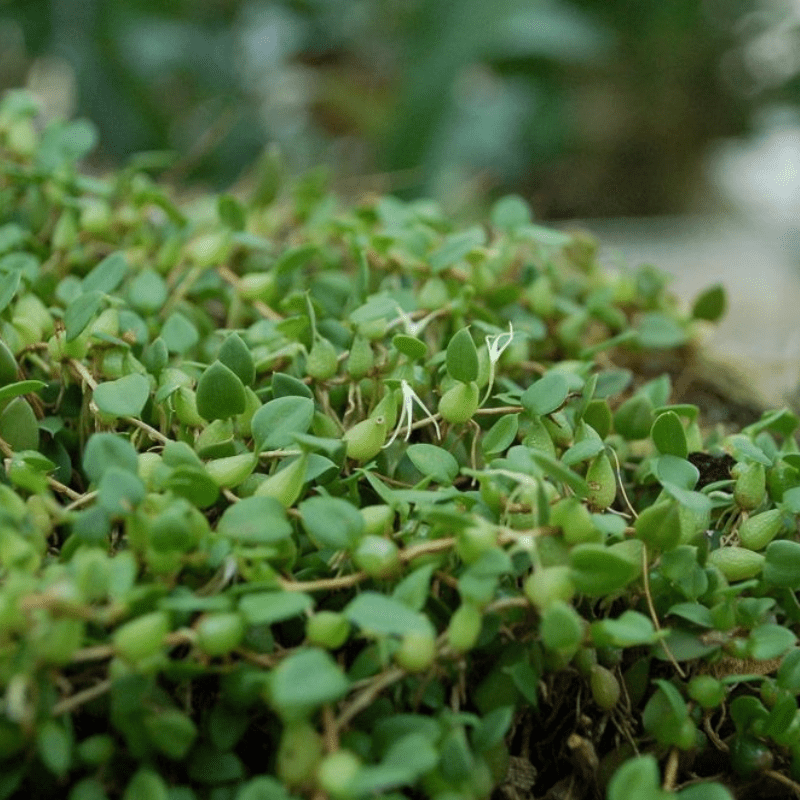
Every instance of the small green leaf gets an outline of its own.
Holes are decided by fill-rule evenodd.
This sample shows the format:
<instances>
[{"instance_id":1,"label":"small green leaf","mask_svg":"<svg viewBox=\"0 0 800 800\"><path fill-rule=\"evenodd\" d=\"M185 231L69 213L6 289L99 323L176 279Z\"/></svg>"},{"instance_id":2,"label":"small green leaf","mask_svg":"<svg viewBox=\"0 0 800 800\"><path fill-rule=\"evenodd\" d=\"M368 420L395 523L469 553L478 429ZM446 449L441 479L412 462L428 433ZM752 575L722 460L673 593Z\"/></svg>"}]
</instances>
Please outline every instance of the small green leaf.
<instances>
[{"instance_id":1,"label":"small green leaf","mask_svg":"<svg viewBox=\"0 0 800 800\"><path fill-rule=\"evenodd\" d=\"M490 219L493 226L499 230L511 232L520 227L531 223L531 211L526 201L518 195L508 195L496 201L490 212Z\"/></svg>"},{"instance_id":2,"label":"small green leaf","mask_svg":"<svg viewBox=\"0 0 800 800\"><path fill-rule=\"evenodd\" d=\"M219 487L203 466L197 466L189 464L181 464L173 468L164 483L164 488L169 490L182 497L198 508L207 508L214 504L218 498L220 493Z\"/></svg>"},{"instance_id":3,"label":"small green leaf","mask_svg":"<svg viewBox=\"0 0 800 800\"><path fill-rule=\"evenodd\" d=\"M245 594L239 602L239 609L250 625L257 625L270 624L292 618L302 614L313 606L313 598L309 595L301 592L283 591L270 591Z\"/></svg>"},{"instance_id":4,"label":"small green leaf","mask_svg":"<svg viewBox=\"0 0 800 800\"><path fill-rule=\"evenodd\" d=\"M445 238L440 247L428 257L428 263L432 272L436 274L460 261L476 249L484 245L486 241L486 233L481 226L476 225L464 231L454 233Z\"/></svg>"},{"instance_id":5,"label":"small green leaf","mask_svg":"<svg viewBox=\"0 0 800 800\"><path fill-rule=\"evenodd\" d=\"M563 454L560 461L567 466L583 462L592 458L604 450L605 446L603 441L599 437L595 438L586 438L569 447Z\"/></svg>"},{"instance_id":6,"label":"small green leaf","mask_svg":"<svg viewBox=\"0 0 800 800\"><path fill-rule=\"evenodd\" d=\"M679 458L685 458L688 454L688 448L685 430L677 414L672 411L668 411L658 416L653 424L650 434L657 449L663 454L673 455Z\"/></svg>"},{"instance_id":7,"label":"small green leaf","mask_svg":"<svg viewBox=\"0 0 800 800\"><path fill-rule=\"evenodd\" d=\"M116 466L136 474L138 469L138 459L136 451L130 441L117 434L107 433L95 433L89 439L84 450L82 465L85 472L91 482L98 482L106 469L112 466Z\"/></svg>"},{"instance_id":8,"label":"small green leaf","mask_svg":"<svg viewBox=\"0 0 800 800\"><path fill-rule=\"evenodd\" d=\"M653 473L662 485L671 484L686 490L692 490L699 479L699 470L690 462L684 458L671 455L663 455L653 461Z\"/></svg>"},{"instance_id":9,"label":"small green leaf","mask_svg":"<svg viewBox=\"0 0 800 800\"><path fill-rule=\"evenodd\" d=\"M39 380L31 379L7 384L0 389L0 403L25 394L37 392L48 385L44 382Z\"/></svg>"},{"instance_id":10,"label":"small green leaf","mask_svg":"<svg viewBox=\"0 0 800 800\"><path fill-rule=\"evenodd\" d=\"M667 500L645 508L639 515L634 524L636 536L649 546L661 551L669 550L679 544L681 532L678 503L673 500Z\"/></svg>"},{"instance_id":11,"label":"small green leaf","mask_svg":"<svg viewBox=\"0 0 800 800\"><path fill-rule=\"evenodd\" d=\"M459 464L453 455L441 447L425 443L411 444L406 452L410 460L423 476L430 476L435 483L450 486L459 473Z\"/></svg>"},{"instance_id":12,"label":"small green leaf","mask_svg":"<svg viewBox=\"0 0 800 800\"><path fill-rule=\"evenodd\" d=\"M39 450L39 428L37 418L29 403L22 397L18 396L11 400L0 413L0 436L14 451Z\"/></svg>"},{"instance_id":13,"label":"small green leaf","mask_svg":"<svg viewBox=\"0 0 800 800\"><path fill-rule=\"evenodd\" d=\"M287 657L270 673L269 694L271 704L284 716L290 718L304 716L320 705L338 700L348 691L350 684L338 665L328 653L323 650L315 648L305 648Z\"/></svg>"},{"instance_id":14,"label":"small green leaf","mask_svg":"<svg viewBox=\"0 0 800 800\"><path fill-rule=\"evenodd\" d=\"M107 294L112 293L120 284L127 274L128 266L126 258L123 252L117 251L108 255L98 264L82 279L81 285L83 293L89 293L97 291Z\"/></svg>"},{"instance_id":15,"label":"small green leaf","mask_svg":"<svg viewBox=\"0 0 800 800\"><path fill-rule=\"evenodd\" d=\"M608 785L608 800L633 800L633 798L647 798L651 800L660 800L665 793L661 792L658 765L653 755L645 755L626 760L613 775Z\"/></svg>"},{"instance_id":16,"label":"small green leaf","mask_svg":"<svg viewBox=\"0 0 800 800\"><path fill-rule=\"evenodd\" d=\"M94 391L93 399L100 412L118 417L125 416L139 417L149 397L150 391L150 383L146 377L138 373L134 373L115 380L99 384Z\"/></svg>"},{"instance_id":17,"label":"small green leaf","mask_svg":"<svg viewBox=\"0 0 800 800\"><path fill-rule=\"evenodd\" d=\"M758 660L766 660L779 657L795 646L797 639L794 633L787 628L773 623L764 623L752 629L747 640L747 651L752 658Z\"/></svg>"},{"instance_id":18,"label":"small green leaf","mask_svg":"<svg viewBox=\"0 0 800 800\"><path fill-rule=\"evenodd\" d=\"M777 674L777 682L779 686L795 695L800 694L800 648L796 648L789 651L783 658Z\"/></svg>"},{"instance_id":19,"label":"small green leaf","mask_svg":"<svg viewBox=\"0 0 800 800\"><path fill-rule=\"evenodd\" d=\"M67 343L75 340L85 329L100 309L103 302L103 294L99 291L95 290L79 294L66 308L64 313L65 335Z\"/></svg>"},{"instance_id":20,"label":"small green leaf","mask_svg":"<svg viewBox=\"0 0 800 800\"><path fill-rule=\"evenodd\" d=\"M800 543L787 540L778 540L770 543L766 549L763 570L763 577L765 582L774 586L789 588L796 591L800 588Z\"/></svg>"},{"instance_id":21,"label":"small green leaf","mask_svg":"<svg viewBox=\"0 0 800 800\"><path fill-rule=\"evenodd\" d=\"M255 364L251 351L238 334L234 333L227 337L218 354L218 359L238 376L245 386L251 386L255 378Z\"/></svg>"},{"instance_id":22,"label":"small green leaf","mask_svg":"<svg viewBox=\"0 0 800 800\"><path fill-rule=\"evenodd\" d=\"M243 499L225 510L217 526L217 533L244 544L269 544L290 538L293 528L287 519L285 507L273 497L252 496Z\"/></svg>"},{"instance_id":23,"label":"small green leaf","mask_svg":"<svg viewBox=\"0 0 800 800\"><path fill-rule=\"evenodd\" d=\"M17 270L0 273L0 313L7 307L14 297L19 287L21 279L21 272Z\"/></svg>"},{"instance_id":24,"label":"small green leaf","mask_svg":"<svg viewBox=\"0 0 800 800\"><path fill-rule=\"evenodd\" d=\"M167 299L168 293L167 285L161 275L152 268L146 268L138 272L128 288L128 300L134 308L143 313L152 313L162 308Z\"/></svg>"},{"instance_id":25,"label":"small green leaf","mask_svg":"<svg viewBox=\"0 0 800 800\"><path fill-rule=\"evenodd\" d=\"M289 395L268 401L254 414L251 423L251 429L255 444L256 452L289 447L295 444L294 434L307 432L314 417L314 403L310 398L293 395Z\"/></svg>"},{"instance_id":26,"label":"small green leaf","mask_svg":"<svg viewBox=\"0 0 800 800\"><path fill-rule=\"evenodd\" d=\"M184 759L198 735L197 727L188 715L175 708L160 709L157 713L148 714L144 719L144 725L151 743L162 753L171 759L178 761Z\"/></svg>"},{"instance_id":27,"label":"small green leaf","mask_svg":"<svg viewBox=\"0 0 800 800\"><path fill-rule=\"evenodd\" d=\"M240 231L244 229L246 224L246 213L243 204L234 196L230 194L223 194L218 197L217 208L220 219L225 225L235 231Z\"/></svg>"},{"instance_id":28,"label":"small green leaf","mask_svg":"<svg viewBox=\"0 0 800 800\"><path fill-rule=\"evenodd\" d=\"M60 723L55 720L46 720L38 726L36 737L37 750L42 761L53 774L59 777L65 776L69 769L72 758L72 748L73 742L71 736Z\"/></svg>"},{"instance_id":29,"label":"small green leaf","mask_svg":"<svg viewBox=\"0 0 800 800\"><path fill-rule=\"evenodd\" d=\"M357 508L342 498L332 497L313 497L300 503L299 508L305 530L319 546L328 547L335 549L350 549L356 545L363 532L364 520Z\"/></svg>"},{"instance_id":30,"label":"small green leaf","mask_svg":"<svg viewBox=\"0 0 800 800\"><path fill-rule=\"evenodd\" d=\"M130 471L116 466L106 467L101 477L98 486L98 503L111 517L124 515L130 512L144 500L146 492L145 486L138 476Z\"/></svg>"},{"instance_id":31,"label":"small green leaf","mask_svg":"<svg viewBox=\"0 0 800 800\"><path fill-rule=\"evenodd\" d=\"M542 638L542 642L547 650L561 655L566 658L571 658L577 651L583 638L583 624L581 618L572 606L560 600L555 600L544 609L540 622L540 634Z\"/></svg>"},{"instance_id":32,"label":"small green leaf","mask_svg":"<svg viewBox=\"0 0 800 800\"><path fill-rule=\"evenodd\" d=\"M246 407L246 395L243 383L236 373L220 361L216 360L205 370L198 381L196 393L197 411L204 418L210 421L232 417L243 412Z\"/></svg>"},{"instance_id":33,"label":"small green leaf","mask_svg":"<svg viewBox=\"0 0 800 800\"><path fill-rule=\"evenodd\" d=\"M446 366L448 374L455 380L465 383L469 383L477 379L479 370L479 361L476 347L468 328L462 328L451 338L446 350Z\"/></svg>"},{"instance_id":34,"label":"small green leaf","mask_svg":"<svg viewBox=\"0 0 800 800\"><path fill-rule=\"evenodd\" d=\"M555 479L565 484L579 497L584 498L588 496L590 489L585 479L565 466L558 460L544 453L536 451L531 449L529 452L530 458L548 474Z\"/></svg>"},{"instance_id":35,"label":"small green leaf","mask_svg":"<svg viewBox=\"0 0 800 800\"><path fill-rule=\"evenodd\" d=\"M521 398L521 404L530 415L540 416L548 414L559 408L565 401L569 393L569 383L562 372L552 369L524 391Z\"/></svg>"},{"instance_id":36,"label":"small green leaf","mask_svg":"<svg viewBox=\"0 0 800 800\"><path fill-rule=\"evenodd\" d=\"M661 312L646 312L641 319L638 331L641 346L648 349L667 349L677 347L685 343L687 338L686 331L675 319Z\"/></svg>"},{"instance_id":37,"label":"small green leaf","mask_svg":"<svg viewBox=\"0 0 800 800\"><path fill-rule=\"evenodd\" d=\"M170 352L180 354L185 354L198 343L200 337L196 327L186 316L177 311L171 314L164 323L160 335Z\"/></svg>"},{"instance_id":38,"label":"small green leaf","mask_svg":"<svg viewBox=\"0 0 800 800\"><path fill-rule=\"evenodd\" d=\"M581 544L573 547L570 553L570 577L578 592L591 596L604 596L620 590L636 576L638 570L629 560L599 544Z\"/></svg>"},{"instance_id":39,"label":"small green leaf","mask_svg":"<svg viewBox=\"0 0 800 800\"><path fill-rule=\"evenodd\" d=\"M725 290L722 284L716 284L703 291L696 299L692 308L692 317L695 319L700 319L714 322L720 319L724 314L726 310L726 295Z\"/></svg>"},{"instance_id":40,"label":"small green leaf","mask_svg":"<svg viewBox=\"0 0 800 800\"><path fill-rule=\"evenodd\" d=\"M639 440L649 437L653 421L653 401L645 394L636 394L622 403L613 416L614 426L617 433L629 440Z\"/></svg>"},{"instance_id":41,"label":"small green leaf","mask_svg":"<svg viewBox=\"0 0 800 800\"><path fill-rule=\"evenodd\" d=\"M484 435L481 440L481 448L485 456L491 456L506 451L514 442L517 437L519 416L518 414L507 414L500 417Z\"/></svg>"},{"instance_id":42,"label":"small green leaf","mask_svg":"<svg viewBox=\"0 0 800 800\"><path fill-rule=\"evenodd\" d=\"M426 616L413 610L397 599L370 590L359 593L342 611L349 620L363 630L373 635L394 635L401 636L406 633L414 632L428 634L432 632L432 625Z\"/></svg>"},{"instance_id":43,"label":"small green leaf","mask_svg":"<svg viewBox=\"0 0 800 800\"><path fill-rule=\"evenodd\" d=\"M591 628L594 641L597 646L623 647L631 647L649 645L659 640L661 636L655 629L650 618L638 612L627 610L618 619L605 619L593 623Z\"/></svg>"},{"instance_id":44,"label":"small green leaf","mask_svg":"<svg viewBox=\"0 0 800 800\"><path fill-rule=\"evenodd\" d=\"M428 349L426 344L418 338L404 334L397 334L392 338L392 343L395 348L410 359L415 361L425 358Z\"/></svg>"}]
</instances>

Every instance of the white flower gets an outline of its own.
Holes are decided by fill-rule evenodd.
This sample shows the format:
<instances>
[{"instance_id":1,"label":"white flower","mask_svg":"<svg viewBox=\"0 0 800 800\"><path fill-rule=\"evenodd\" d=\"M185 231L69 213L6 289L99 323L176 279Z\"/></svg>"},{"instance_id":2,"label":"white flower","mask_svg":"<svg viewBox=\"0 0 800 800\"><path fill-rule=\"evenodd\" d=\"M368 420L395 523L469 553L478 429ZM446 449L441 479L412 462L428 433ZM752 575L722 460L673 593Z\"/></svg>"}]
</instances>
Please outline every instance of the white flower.
<instances>
[{"instance_id":1,"label":"white flower","mask_svg":"<svg viewBox=\"0 0 800 800\"><path fill-rule=\"evenodd\" d=\"M494 336L486 336L485 338L488 350L489 360L489 376L486 393L483 399L483 403L488 399L493 385L495 373L495 366L504 351L510 344L513 340L514 336L512 323L509 321L509 331L498 334Z\"/></svg>"},{"instance_id":2,"label":"white flower","mask_svg":"<svg viewBox=\"0 0 800 800\"><path fill-rule=\"evenodd\" d=\"M442 438L437 421L417 395L407 381L404 378L401 382L401 388L402 398L400 415L395 429L391 437L383 446L385 448L391 445L397 437L405 422L407 427L406 434L403 440L408 441L412 431L413 411L414 402L421 408L425 415L425 418L429 420L434 424L438 438Z\"/></svg>"}]
</instances>

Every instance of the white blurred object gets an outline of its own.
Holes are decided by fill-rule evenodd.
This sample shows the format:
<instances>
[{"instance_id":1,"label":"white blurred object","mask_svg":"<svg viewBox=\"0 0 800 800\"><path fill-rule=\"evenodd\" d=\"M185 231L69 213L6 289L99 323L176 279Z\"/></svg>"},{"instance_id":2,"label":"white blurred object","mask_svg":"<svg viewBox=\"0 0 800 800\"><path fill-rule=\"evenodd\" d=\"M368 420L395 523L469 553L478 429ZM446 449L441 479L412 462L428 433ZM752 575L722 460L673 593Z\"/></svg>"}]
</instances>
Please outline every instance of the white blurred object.
<instances>
[{"instance_id":1,"label":"white blurred object","mask_svg":"<svg viewBox=\"0 0 800 800\"><path fill-rule=\"evenodd\" d=\"M776 108L765 114L752 140L727 140L718 145L708 156L708 178L721 195L742 213L760 223L775 228L800 225L800 116L795 109Z\"/></svg>"}]
</instances>

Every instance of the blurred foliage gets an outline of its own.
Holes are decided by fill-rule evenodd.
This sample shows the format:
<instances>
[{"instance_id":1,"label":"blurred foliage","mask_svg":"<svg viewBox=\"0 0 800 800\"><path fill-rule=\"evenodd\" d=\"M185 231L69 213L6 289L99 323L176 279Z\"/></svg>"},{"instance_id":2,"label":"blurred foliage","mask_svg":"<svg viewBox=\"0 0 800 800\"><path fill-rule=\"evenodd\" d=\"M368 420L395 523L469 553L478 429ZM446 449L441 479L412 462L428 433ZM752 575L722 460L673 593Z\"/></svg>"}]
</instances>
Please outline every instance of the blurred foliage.
<instances>
[{"instance_id":1,"label":"blurred foliage","mask_svg":"<svg viewBox=\"0 0 800 800\"><path fill-rule=\"evenodd\" d=\"M237 178L268 142L277 142L296 169L326 162L344 182L343 189L434 193L442 198L516 190L527 194L541 217L680 211L696 187L703 148L714 137L741 134L760 105L797 101L800 87L796 42L800 26L784 3L766 0L759 5L743 0L677 0L665 5L642 0L500 0L491 4L473 0L181 0L167 4L146 0L72 2L68 0L0 1L0 89L27 83L64 114L88 114L99 126L104 156L114 164L141 149L169 149L179 154L174 176L225 187Z\"/></svg>"}]
</instances>

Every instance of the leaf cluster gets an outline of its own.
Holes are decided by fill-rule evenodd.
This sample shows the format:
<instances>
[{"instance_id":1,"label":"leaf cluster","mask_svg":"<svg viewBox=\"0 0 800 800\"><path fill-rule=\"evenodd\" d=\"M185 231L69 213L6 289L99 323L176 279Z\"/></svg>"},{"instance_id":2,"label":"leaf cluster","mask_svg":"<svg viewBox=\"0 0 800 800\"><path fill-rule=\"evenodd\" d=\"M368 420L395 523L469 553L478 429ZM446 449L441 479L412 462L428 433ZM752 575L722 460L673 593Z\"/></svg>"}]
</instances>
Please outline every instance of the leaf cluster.
<instances>
[{"instance_id":1,"label":"leaf cluster","mask_svg":"<svg viewBox=\"0 0 800 800\"><path fill-rule=\"evenodd\" d=\"M800 468L793 413L775 410L741 432L707 431L697 406L674 403L668 374L645 382L625 366L676 348L689 358L697 327L721 314L724 296L714 287L683 313L653 268L610 274L597 264L594 241L537 226L519 197L497 201L487 226L460 230L431 204L380 197L346 209L314 182L283 186L275 197L208 197L180 205L138 165L104 178L86 176L77 165L93 139L82 122L37 129L29 97L10 93L0 105L0 647L0 795L60 793L76 800L99 797L311 797L487 796L510 782L512 758L538 770L537 793L569 777L619 798L699 793L679 785L717 752L730 752L741 775L798 773L800 760L798 621ZM580 756L581 771L523 733L533 725Z\"/></svg>"}]
</instances>

